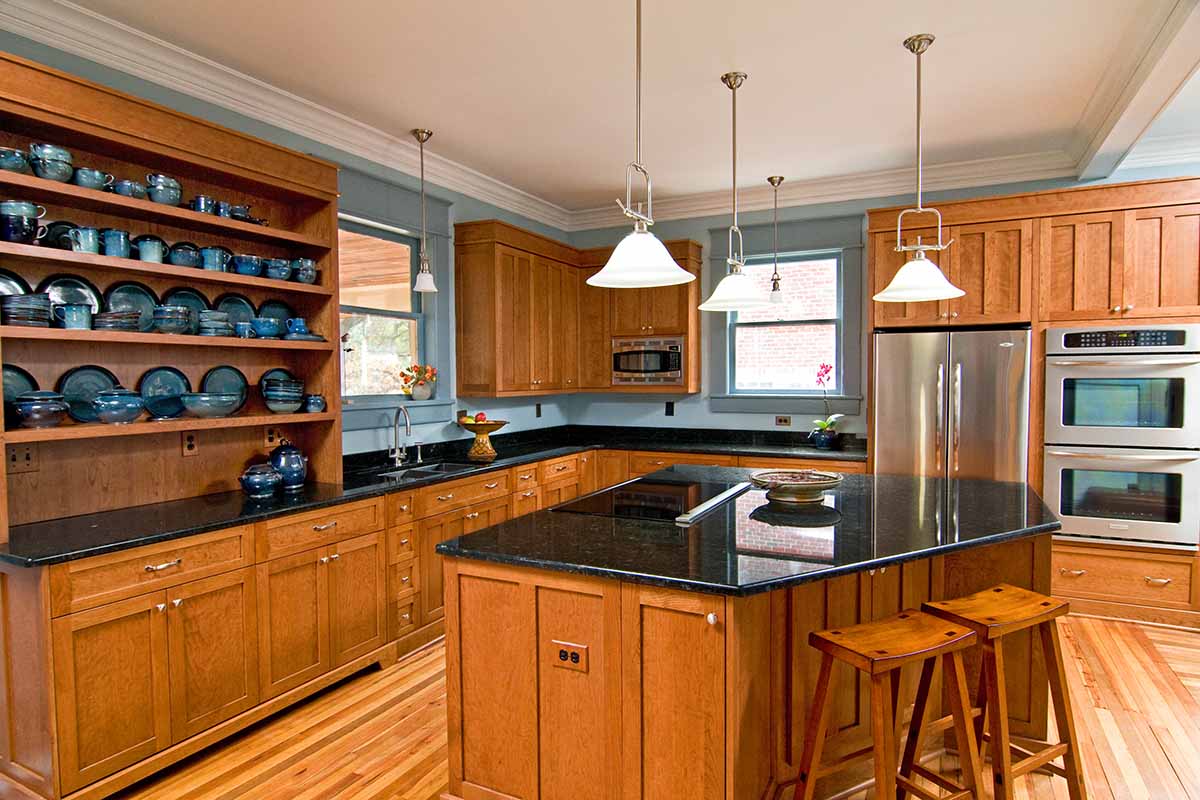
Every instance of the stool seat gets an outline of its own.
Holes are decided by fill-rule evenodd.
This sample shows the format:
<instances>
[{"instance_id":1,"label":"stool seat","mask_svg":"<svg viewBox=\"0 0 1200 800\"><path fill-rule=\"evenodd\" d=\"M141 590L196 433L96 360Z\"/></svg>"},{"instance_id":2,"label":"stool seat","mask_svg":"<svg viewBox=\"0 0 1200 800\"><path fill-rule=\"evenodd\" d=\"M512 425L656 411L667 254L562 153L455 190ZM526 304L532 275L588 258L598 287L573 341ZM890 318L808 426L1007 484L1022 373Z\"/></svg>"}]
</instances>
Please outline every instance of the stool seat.
<instances>
[{"instance_id":1,"label":"stool seat","mask_svg":"<svg viewBox=\"0 0 1200 800\"><path fill-rule=\"evenodd\" d=\"M976 633L968 627L948 622L935 616L915 610L906 610L895 616L874 622L865 623L846 628L812 632L809 638L811 646L870 675L886 673L912 662L921 661L959 650L974 644Z\"/></svg>"},{"instance_id":2,"label":"stool seat","mask_svg":"<svg viewBox=\"0 0 1200 800\"><path fill-rule=\"evenodd\" d=\"M999 585L958 599L926 602L922 607L924 612L972 629L982 640L992 640L1051 620L1069 613L1069 603L1031 591L1006 584Z\"/></svg>"}]
</instances>

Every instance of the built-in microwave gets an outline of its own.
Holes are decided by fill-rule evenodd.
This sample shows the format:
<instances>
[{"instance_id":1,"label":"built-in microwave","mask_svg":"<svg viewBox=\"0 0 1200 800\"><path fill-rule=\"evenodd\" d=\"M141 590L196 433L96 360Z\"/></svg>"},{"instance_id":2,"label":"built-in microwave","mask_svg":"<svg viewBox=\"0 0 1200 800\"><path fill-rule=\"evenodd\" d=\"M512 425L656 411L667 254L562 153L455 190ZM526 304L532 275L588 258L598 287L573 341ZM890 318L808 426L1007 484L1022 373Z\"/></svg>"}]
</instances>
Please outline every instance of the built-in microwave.
<instances>
[{"instance_id":1,"label":"built-in microwave","mask_svg":"<svg viewBox=\"0 0 1200 800\"><path fill-rule=\"evenodd\" d=\"M612 342L612 384L619 385L683 386L683 362L684 340L682 336L669 337L613 337Z\"/></svg>"}]
</instances>

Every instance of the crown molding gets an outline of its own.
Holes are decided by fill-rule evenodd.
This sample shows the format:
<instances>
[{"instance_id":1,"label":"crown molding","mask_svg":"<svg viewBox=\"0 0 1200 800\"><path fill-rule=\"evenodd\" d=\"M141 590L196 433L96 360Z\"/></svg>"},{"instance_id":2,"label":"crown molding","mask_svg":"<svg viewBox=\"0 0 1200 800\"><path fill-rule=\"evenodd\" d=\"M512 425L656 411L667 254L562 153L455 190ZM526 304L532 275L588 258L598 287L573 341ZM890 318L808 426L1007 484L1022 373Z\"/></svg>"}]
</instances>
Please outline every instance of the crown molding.
<instances>
[{"instance_id":1,"label":"crown molding","mask_svg":"<svg viewBox=\"0 0 1200 800\"><path fill-rule=\"evenodd\" d=\"M419 147L409 139L393 135L131 27L64 0L6 0L0 27L26 38L305 137L412 176L419 173ZM572 221L570 211L449 159L426 152L426 178L438 185L560 229L567 229Z\"/></svg>"},{"instance_id":2,"label":"crown molding","mask_svg":"<svg viewBox=\"0 0 1200 800\"><path fill-rule=\"evenodd\" d=\"M1118 169L1142 168L1181 164L1200 164L1200 133L1146 138L1137 143L1126 158L1121 163Z\"/></svg>"}]
</instances>

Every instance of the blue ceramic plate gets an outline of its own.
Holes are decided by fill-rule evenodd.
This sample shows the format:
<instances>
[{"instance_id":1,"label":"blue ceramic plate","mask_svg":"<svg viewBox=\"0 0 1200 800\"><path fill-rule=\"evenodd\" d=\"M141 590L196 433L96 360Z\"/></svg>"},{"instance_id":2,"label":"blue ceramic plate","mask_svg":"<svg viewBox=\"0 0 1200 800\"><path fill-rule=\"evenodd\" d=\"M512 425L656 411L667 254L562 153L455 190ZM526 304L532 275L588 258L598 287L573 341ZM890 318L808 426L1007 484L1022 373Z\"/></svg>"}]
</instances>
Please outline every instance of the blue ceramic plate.
<instances>
[{"instance_id":1,"label":"blue ceramic plate","mask_svg":"<svg viewBox=\"0 0 1200 800\"><path fill-rule=\"evenodd\" d=\"M262 391L265 381L269 379L297 380L291 372L282 368L273 368L263 373L260 378L259 385L260 392Z\"/></svg>"},{"instance_id":2,"label":"blue ceramic plate","mask_svg":"<svg viewBox=\"0 0 1200 800\"><path fill-rule=\"evenodd\" d=\"M4 402L13 402L18 395L27 392L35 391L39 389L37 382L30 373L17 366L9 364L3 364L2 369L3 398Z\"/></svg>"},{"instance_id":3,"label":"blue ceramic plate","mask_svg":"<svg viewBox=\"0 0 1200 800\"><path fill-rule=\"evenodd\" d=\"M201 382L201 392L208 393L236 393L241 395L241 401L237 407L232 413L239 411L245 404L248 398L248 381L244 374L234 366L222 365L210 369L204 376Z\"/></svg>"},{"instance_id":4,"label":"blue ceramic plate","mask_svg":"<svg viewBox=\"0 0 1200 800\"><path fill-rule=\"evenodd\" d=\"M97 417L91 403L100 392L116 388L119 384L115 375L103 367L94 365L87 365L74 368L64 373L57 382L56 389L64 398L70 407L68 412L72 418L79 422L97 422Z\"/></svg>"},{"instance_id":5,"label":"blue ceramic plate","mask_svg":"<svg viewBox=\"0 0 1200 800\"><path fill-rule=\"evenodd\" d=\"M72 275L52 275L40 282L37 288L37 293L45 293L50 295L52 304L77 303L86 303L90 305L94 314L103 310L101 294L95 285L83 277Z\"/></svg>"},{"instance_id":6,"label":"blue ceramic plate","mask_svg":"<svg viewBox=\"0 0 1200 800\"><path fill-rule=\"evenodd\" d=\"M140 311L139 330L144 333L154 329L154 309L159 303L155 293L148 287L138 282L120 282L110 286L105 295L105 311Z\"/></svg>"},{"instance_id":7,"label":"blue ceramic plate","mask_svg":"<svg viewBox=\"0 0 1200 800\"><path fill-rule=\"evenodd\" d=\"M278 319L282 325L284 325L286 331L286 321L296 316L294 310L289 306L281 301L275 300L263 301L258 310L258 316L263 317L272 317Z\"/></svg>"},{"instance_id":8,"label":"blue ceramic plate","mask_svg":"<svg viewBox=\"0 0 1200 800\"><path fill-rule=\"evenodd\" d=\"M185 306L192 310L190 334L194 335L199 332L199 311L212 309L208 299L198 291L189 287L179 287L170 290L164 295L162 301L164 305L174 305Z\"/></svg>"},{"instance_id":9,"label":"blue ceramic plate","mask_svg":"<svg viewBox=\"0 0 1200 800\"><path fill-rule=\"evenodd\" d=\"M229 324L234 325L238 322L248 322L256 316L256 311L251 301L242 295L233 293L223 295L217 299L215 306L217 310L225 312L229 315Z\"/></svg>"},{"instance_id":10,"label":"blue ceramic plate","mask_svg":"<svg viewBox=\"0 0 1200 800\"><path fill-rule=\"evenodd\" d=\"M193 391L190 382L184 373L173 367L164 366L150 369L140 377L137 388L144 401L147 410L155 420L173 419L179 417L185 411L180 395Z\"/></svg>"},{"instance_id":11,"label":"blue ceramic plate","mask_svg":"<svg viewBox=\"0 0 1200 800\"><path fill-rule=\"evenodd\" d=\"M0 269L0 295L5 295L9 296L30 294L31 290L27 282L20 276L8 270Z\"/></svg>"}]
</instances>

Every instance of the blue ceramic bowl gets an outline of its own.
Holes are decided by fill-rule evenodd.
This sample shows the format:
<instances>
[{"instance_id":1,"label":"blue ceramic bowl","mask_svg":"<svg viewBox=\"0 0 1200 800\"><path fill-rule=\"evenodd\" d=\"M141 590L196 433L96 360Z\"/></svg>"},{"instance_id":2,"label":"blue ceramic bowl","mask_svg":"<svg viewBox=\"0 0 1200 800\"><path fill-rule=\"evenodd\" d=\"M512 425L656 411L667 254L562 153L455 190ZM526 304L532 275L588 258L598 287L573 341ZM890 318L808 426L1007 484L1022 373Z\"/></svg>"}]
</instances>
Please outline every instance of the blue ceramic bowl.
<instances>
[{"instance_id":1,"label":"blue ceramic bowl","mask_svg":"<svg viewBox=\"0 0 1200 800\"><path fill-rule=\"evenodd\" d=\"M286 259L272 258L266 258L261 260L265 268L266 276L273 279L282 280L287 280L291 277L292 271L292 266Z\"/></svg>"},{"instance_id":2,"label":"blue ceramic bowl","mask_svg":"<svg viewBox=\"0 0 1200 800\"><path fill-rule=\"evenodd\" d=\"M68 161L35 157L31 161L35 174L39 177L46 179L65 183L70 181L74 173L73 165Z\"/></svg>"},{"instance_id":3,"label":"blue ceramic bowl","mask_svg":"<svg viewBox=\"0 0 1200 800\"><path fill-rule=\"evenodd\" d=\"M115 182L111 188L114 193L121 195L138 199L146 199L147 193L145 185L139 182L131 180L121 180Z\"/></svg>"},{"instance_id":4,"label":"blue ceramic bowl","mask_svg":"<svg viewBox=\"0 0 1200 800\"><path fill-rule=\"evenodd\" d=\"M18 395L12 405L15 414L23 427L34 428L44 428L58 426L66 415L69 407L61 394L48 391L35 391Z\"/></svg>"},{"instance_id":5,"label":"blue ceramic bowl","mask_svg":"<svg viewBox=\"0 0 1200 800\"><path fill-rule=\"evenodd\" d=\"M187 413L192 416L202 418L216 418L227 417L234 413L242 403L243 398L241 393L212 393L200 392L198 393L184 393L180 398Z\"/></svg>"},{"instance_id":6,"label":"blue ceramic bowl","mask_svg":"<svg viewBox=\"0 0 1200 800\"><path fill-rule=\"evenodd\" d=\"M66 148L56 145L48 143L32 143L29 148L31 161L34 158L51 159L73 163L73 158L72 153Z\"/></svg>"},{"instance_id":7,"label":"blue ceramic bowl","mask_svg":"<svg viewBox=\"0 0 1200 800\"><path fill-rule=\"evenodd\" d=\"M31 170L29 163L28 157L25 152L17 149L4 147L0 149L0 169L25 174L29 174Z\"/></svg>"},{"instance_id":8,"label":"blue ceramic bowl","mask_svg":"<svg viewBox=\"0 0 1200 800\"><path fill-rule=\"evenodd\" d=\"M268 317L256 317L251 320L252 328L257 336L261 338L278 338L282 333L283 327L279 319Z\"/></svg>"},{"instance_id":9,"label":"blue ceramic bowl","mask_svg":"<svg viewBox=\"0 0 1200 800\"><path fill-rule=\"evenodd\" d=\"M263 269L263 259L257 256L245 254L233 255L231 262L236 273L249 276L261 276Z\"/></svg>"},{"instance_id":10,"label":"blue ceramic bowl","mask_svg":"<svg viewBox=\"0 0 1200 800\"><path fill-rule=\"evenodd\" d=\"M307 284L314 284L317 279L317 268L314 260L307 258L298 258L293 260L292 264L293 270L293 279L299 282Z\"/></svg>"},{"instance_id":11,"label":"blue ceramic bowl","mask_svg":"<svg viewBox=\"0 0 1200 800\"><path fill-rule=\"evenodd\" d=\"M191 326L191 322L190 317L176 317L172 316L162 317L156 316L154 320L154 327L157 332L165 334L171 334L175 335L189 333Z\"/></svg>"},{"instance_id":12,"label":"blue ceramic bowl","mask_svg":"<svg viewBox=\"0 0 1200 800\"><path fill-rule=\"evenodd\" d=\"M265 399L265 405L272 413L283 414L295 413L303 406L303 399L289 400L279 400Z\"/></svg>"},{"instance_id":13,"label":"blue ceramic bowl","mask_svg":"<svg viewBox=\"0 0 1200 800\"><path fill-rule=\"evenodd\" d=\"M282 476L271 464L259 464L248 467L239 478L239 482L247 495L254 499L267 499L273 496L282 483Z\"/></svg>"},{"instance_id":14,"label":"blue ceramic bowl","mask_svg":"<svg viewBox=\"0 0 1200 800\"><path fill-rule=\"evenodd\" d=\"M182 198L182 192L181 188L162 185L152 185L147 188L147 193L150 200L157 203L173 206L178 206Z\"/></svg>"},{"instance_id":15,"label":"blue ceramic bowl","mask_svg":"<svg viewBox=\"0 0 1200 800\"><path fill-rule=\"evenodd\" d=\"M141 395L128 389L110 389L96 395L96 399L92 401L92 407L96 413L96 418L107 425L124 425L133 421L141 416L146 407Z\"/></svg>"},{"instance_id":16,"label":"blue ceramic bowl","mask_svg":"<svg viewBox=\"0 0 1200 800\"><path fill-rule=\"evenodd\" d=\"M177 266L197 268L201 266L202 258L199 248L194 244L190 242L177 242L170 247L167 258L169 263Z\"/></svg>"},{"instance_id":17,"label":"blue ceramic bowl","mask_svg":"<svg viewBox=\"0 0 1200 800\"><path fill-rule=\"evenodd\" d=\"M326 401L322 395L312 394L304 395L304 411L307 413L321 413L325 411L327 407Z\"/></svg>"},{"instance_id":18,"label":"blue ceramic bowl","mask_svg":"<svg viewBox=\"0 0 1200 800\"><path fill-rule=\"evenodd\" d=\"M74 169L72 182L79 186L98 190L103 189L111 185L114 181L114 176L102 170L86 167L78 167Z\"/></svg>"}]
</instances>

